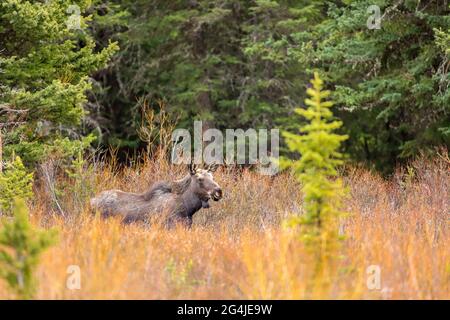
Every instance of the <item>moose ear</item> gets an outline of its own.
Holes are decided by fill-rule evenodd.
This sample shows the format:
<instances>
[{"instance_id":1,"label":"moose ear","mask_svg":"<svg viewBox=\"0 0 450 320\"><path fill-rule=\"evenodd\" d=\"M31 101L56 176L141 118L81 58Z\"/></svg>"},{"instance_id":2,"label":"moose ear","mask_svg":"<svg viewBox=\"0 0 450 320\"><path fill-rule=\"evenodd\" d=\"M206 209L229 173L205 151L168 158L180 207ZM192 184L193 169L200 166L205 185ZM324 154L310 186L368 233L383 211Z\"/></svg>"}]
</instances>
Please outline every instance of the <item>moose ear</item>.
<instances>
[{"instance_id":1,"label":"moose ear","mask_svg":"<svg viewBox=\"0 0 450 320\"><path fill-rule=\"evenodd\" d=\"M214 162L212 163L206 167L206 170L210 172L215 172L219 166L217 163Z\"/></svg>"},{"instance_id":2,"label":"moose ear","mask_svg":"<svg viewBox=\"0 0 450 320\"><path fill-rule=\"evenodd\" d=\"M191 162L188 166L189 171L191 175L195 175L197 171L197 165L192 163Z\"/></svg>"}]
</instances>

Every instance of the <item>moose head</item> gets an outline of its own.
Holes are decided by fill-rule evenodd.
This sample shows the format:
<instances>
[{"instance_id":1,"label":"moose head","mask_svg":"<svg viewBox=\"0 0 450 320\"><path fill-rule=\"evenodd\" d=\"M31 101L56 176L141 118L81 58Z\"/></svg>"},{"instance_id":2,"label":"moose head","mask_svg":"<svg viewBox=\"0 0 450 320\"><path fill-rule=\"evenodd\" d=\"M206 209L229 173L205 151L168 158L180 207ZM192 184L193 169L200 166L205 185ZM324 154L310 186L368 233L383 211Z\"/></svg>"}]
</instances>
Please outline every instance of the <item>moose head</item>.
<instances>
[{"instance_id":1,"label":"moose head","mask_svg":"<svg viewBox=\"0 0 450 320\"><path fill-rule=\"evenodd\" d=\"M214 179L212 173L214 173L218 167L218 165L214 163L201 168L194 164L189 164L189 170L191 177L191 185L194 189L196 194L201 198L204 203L204 207L208 207L206 205L208 200L213 199L214 201L218 201L223 197L222 189Z\"/></svg>"}]
</instances>

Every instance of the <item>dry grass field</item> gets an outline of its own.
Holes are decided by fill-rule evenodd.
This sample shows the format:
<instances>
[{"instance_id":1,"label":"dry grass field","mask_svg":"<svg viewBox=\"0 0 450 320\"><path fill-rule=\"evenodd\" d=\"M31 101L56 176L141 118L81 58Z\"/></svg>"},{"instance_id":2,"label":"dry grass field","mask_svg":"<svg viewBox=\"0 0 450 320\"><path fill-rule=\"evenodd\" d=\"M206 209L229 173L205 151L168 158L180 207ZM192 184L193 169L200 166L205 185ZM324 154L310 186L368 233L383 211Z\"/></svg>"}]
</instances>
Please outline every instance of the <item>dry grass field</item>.
<instances>
[{"instance_id":1,"label":"dry grass field","mask_svg":"<svg viewBox=\"0 0 450 320\"><path fill-rule=\"evenodd\" d=\"M224 190L224 198L207 209L203 209L195 215L193 228L189 230L181 228L169 230L155 226L123 225L116 219L103 219L92 214L89 207L89 197L102 190L115 188L138 192L146 190L154 181L180 178L186 173L185 168L170 166L162 161L149 161L135 168L116 170L113 165L85 168L79 172L79 181L54 175L48 167L43 169L41 183L35 186L36 197L30 205L33 224L45 227L56 227L59 231L59 243L51 248L43 255L36 275L39 282L37 299L309 299L450 299L450 257L449 242L450 173L448 161L439 157L432 161L419 160L413 163L407 169L399 170L388 181L362 168L346 168L343 175L350 192L344 204L350 215L341 222L341 231L345 236L337 259L329 278L316 283L311 281L312 265L310 258L295 230L284 227L282 221L292 214L301 214L301 198L300 187L288 172L270 178L248 170L219 169L215 177ZM67 289L68 268L72 265L79 266L81 274L81 289ZM380 266L381 286L378 290L368 288L368 266ZM14 298L4 283L0 283L0 299ZM330 284L324 291L323 283Z\"/></svg>"}]
</instances>

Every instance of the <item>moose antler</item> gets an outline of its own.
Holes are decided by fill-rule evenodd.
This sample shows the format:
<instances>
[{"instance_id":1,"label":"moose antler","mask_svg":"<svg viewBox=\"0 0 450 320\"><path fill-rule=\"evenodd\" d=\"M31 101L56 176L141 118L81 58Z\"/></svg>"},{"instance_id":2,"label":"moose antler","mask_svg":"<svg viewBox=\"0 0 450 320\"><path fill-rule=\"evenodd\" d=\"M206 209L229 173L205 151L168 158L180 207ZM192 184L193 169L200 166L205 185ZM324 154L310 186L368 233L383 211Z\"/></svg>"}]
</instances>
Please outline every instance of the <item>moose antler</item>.
<instances>
[{"instance_id":1,"label":"moose antler","mask_svg":"<svg viewBox=\"0 0 450 320\"><path fill-rule=\"evenodd\" d=\"M205 171L206 170L210 172L215 172L219 166L220 165L215 162L214 162L205 167Z\"/></svg>"},{"instance_id":2,"label":"moose antler","mask_svg":"<svg viewBox=\"0 0 450 320\"><path fill-rule=\"evenodd\" d=\"M189 171L191 175L195 175L197 171L198 166L196 164L192 163L191 162L188 166Z\"/></svg>"}]
</instances>

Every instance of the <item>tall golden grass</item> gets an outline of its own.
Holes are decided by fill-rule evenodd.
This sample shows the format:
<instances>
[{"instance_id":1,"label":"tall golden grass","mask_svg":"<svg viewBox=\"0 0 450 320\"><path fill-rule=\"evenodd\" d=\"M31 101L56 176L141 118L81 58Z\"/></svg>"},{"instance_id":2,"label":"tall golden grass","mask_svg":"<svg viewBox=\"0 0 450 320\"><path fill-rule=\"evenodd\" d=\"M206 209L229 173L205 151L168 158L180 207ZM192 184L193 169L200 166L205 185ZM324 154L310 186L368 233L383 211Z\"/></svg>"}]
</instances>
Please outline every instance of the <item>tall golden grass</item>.
<instances>
[{"instance_id":1,"label":"tall golden grass","mask_svg":"<svg viewBox=\"0 0 450 320\"><path fill-rule=\"evenodd\" d=\"M32 223L45 227L56 226L60 231L60 242L43 255L36 277L39 282L38 299L385 299L450 299L450 268L449 231L450 179L449 161L438 157L433 160L420 159L405 169L399 169L392 178L387 180L365 169L354 167L345 168L344 178L350 190L345 209L351 214L341 222L341 231L345 236L330 279L321 279L330 284L329 290L319 290L311 280L313 264L296 231L283 227L282 221L291 214L301 214L301 198L300 187L290 173L284 173L273 177L263 176L248 170L239 171L223 168L214 175L224 191L224 198L209 209L203 209L195 215L193 229L178 228L169 230L155 226L123 225L116 219L102 219L91 213L88 204L89 196L102 190L115 188L136 192L145 191L154 181L179 178L186 173L185 168L171 166L162 160L146 161L143 165L117 170L115 165L92 165L84 170L83 192L74 188L71 180L57 176L55 182L60 188L57 198L63 211L55 210L54 200L43 182L35 186L36 197L31 206ZM81 288L72 290L67 287L68 269L72 265L79 266L81 273ZM379 266L381 285L380 289L368 287L368 267ZM0 298L14 298L4 283L0 280Z\"/></svg>"}]
</instances>

